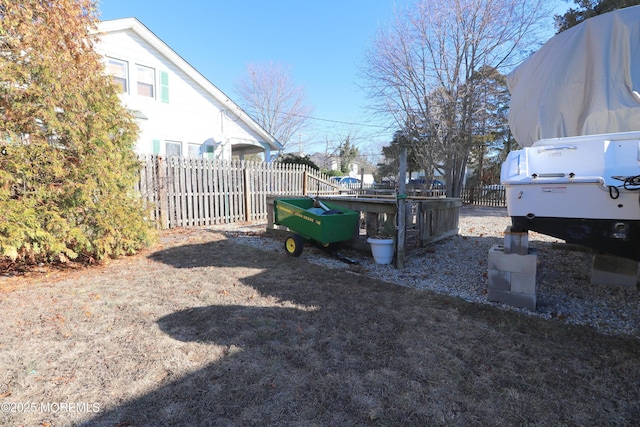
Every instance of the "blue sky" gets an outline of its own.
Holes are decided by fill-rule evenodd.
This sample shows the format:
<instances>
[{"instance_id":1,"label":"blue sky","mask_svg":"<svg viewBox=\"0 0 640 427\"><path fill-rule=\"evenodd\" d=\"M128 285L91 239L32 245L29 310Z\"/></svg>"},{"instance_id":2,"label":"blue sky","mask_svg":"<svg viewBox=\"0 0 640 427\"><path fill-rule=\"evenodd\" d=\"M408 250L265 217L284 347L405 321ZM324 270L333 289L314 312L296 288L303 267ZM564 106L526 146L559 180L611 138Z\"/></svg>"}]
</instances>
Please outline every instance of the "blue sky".
<instances>
[{"instance_id":1,"label":"blue sky","mask_svg":"<svg viewBox=\"0 0 640 427\"><path fill-rule=\"evenodd\" d=\"M216 86L233 99L238 99L233 85L245 75L247 63L277 62L289 67L294 84L304 86L308 102L314 109L309 127L299 138L304 152L324 151L326 140L331 147L337 145L344 136L351 134L361 151L379 152L381 146L389 143L393 133L374 126L366 111L367 98L358 85L358 68L362 66L364 55L377 29L389 22L393 14L394 7L404 7L415 0L248 0L242 1L224 0L99 0L101 20L135 17L139 20ZM287 151L298 150L299 146L291 142Z\"/></svg>"}]
</instances>

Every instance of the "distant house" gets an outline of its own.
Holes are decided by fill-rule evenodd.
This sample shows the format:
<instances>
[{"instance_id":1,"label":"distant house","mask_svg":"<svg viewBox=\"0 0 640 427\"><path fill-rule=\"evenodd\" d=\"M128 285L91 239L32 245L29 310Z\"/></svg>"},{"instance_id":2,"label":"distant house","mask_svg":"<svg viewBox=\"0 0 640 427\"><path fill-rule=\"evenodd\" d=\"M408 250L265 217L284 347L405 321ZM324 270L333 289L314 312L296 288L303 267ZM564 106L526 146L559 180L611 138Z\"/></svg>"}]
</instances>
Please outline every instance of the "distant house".
<instances>
[{"instance_id":1,"label":"distant house","mask_svg":"<svg viewBox=\"0 0 640 427\"><path fill-rule=\"evenodd\" d=\"M340 160L339 156L335 155L328 155L320 152L316 152L309 155L309 158L317 165L322 169L327 170L336 170L336 171L340 169Z\"/></svg>"},{"instance_id":2,"label":"distant house","mask_svg":"<svg viewBox=\"0 0 640 427\"><path fill-rule=\"evenodd\" d=\"M323 170L335 171L339 171L340 169L341 160L339 156L335 155L328 155L318 152L308 155L310 159ZM356 159L351 165L349 172L342 175L352 177L363 181L365 185L374 184L374 176L370 173L362 173L359 164Z\"/></svg>"},{"instance_id":3,"label":"distant house","mask_svg":"<svg viewBox=\"0 0 640 427\"><path fill-rule=\"evenodd\" d=\"M248 154L263 153L265 161L270 161L272 152L283 149L282 145L221 91L140 22L134 18L102 21L99 26L100 40L95 48L104 58L106 70L122 88L121 101L137 117L140 133L135 149L140 154L178 155L190 157L204 157L230 160L234 155L242 159Z\"/></svg>"}]
</instances>

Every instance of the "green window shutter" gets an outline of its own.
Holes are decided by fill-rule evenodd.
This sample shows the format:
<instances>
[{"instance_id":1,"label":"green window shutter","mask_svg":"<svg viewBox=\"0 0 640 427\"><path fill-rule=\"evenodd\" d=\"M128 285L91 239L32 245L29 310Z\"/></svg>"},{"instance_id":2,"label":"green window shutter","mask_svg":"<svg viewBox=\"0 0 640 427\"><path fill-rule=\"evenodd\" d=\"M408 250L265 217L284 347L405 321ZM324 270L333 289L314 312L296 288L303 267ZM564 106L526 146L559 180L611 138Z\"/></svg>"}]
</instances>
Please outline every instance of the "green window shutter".
<instances>
[{"instance_id":1,"label":"green window shutter","mask_svg":"<svg viewBox=\"0 0 640 427\"><path fill-rule=\"evenodd\" d=\"M160 87L161 101L167 103L169 103L169 77L168 72L164 71L160 71Z\"/></svg>"},{"instance_id":2,"label":"green window shutter","mask_svg":"<svg viewBox=\"0 0 640 427\"><path fill-rule=\"evenodd\" d=\"M154 139L152 143L152 151L154 155L156 155L160 153L161 141L157 139Z\"/></svg>"}]
</instances>

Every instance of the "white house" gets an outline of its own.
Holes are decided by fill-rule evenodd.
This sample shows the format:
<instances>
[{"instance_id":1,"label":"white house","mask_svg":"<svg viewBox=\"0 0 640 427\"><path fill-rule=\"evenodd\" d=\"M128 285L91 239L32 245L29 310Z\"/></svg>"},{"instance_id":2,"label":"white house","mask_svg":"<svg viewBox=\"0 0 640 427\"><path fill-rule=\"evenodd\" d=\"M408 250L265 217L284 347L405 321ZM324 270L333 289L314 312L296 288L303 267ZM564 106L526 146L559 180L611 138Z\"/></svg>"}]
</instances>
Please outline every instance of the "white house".
<instances>
[{"instance_id":1,"label":"white house","mask_svg":"<svg viewBox=\"0 0 640 427\"><path fill-rule=\"evenodd\" d=\"M341 161L339 156L335 155L327 155L317 152L309 156L312 161L321 168L333 171L339 171ZM373 174L369 173L361 173L359 164L358 164L357 160L352 163L349 172L345 175L363 180L364 184L370 185L375 183Z\"/></svg>"},{"instance_id":2,"label":"white house","mask_svg":"<svg viewBox=\"0 0 640 427\"><path fill-rule=\"evenodd\" d=\"M235 103L140 22L134 18L102 21L99 26L100 39L95 50L104 57L106 70L122 88L121 99L126 108L133 112L138 121L140 132L135 150L140 154L179 155L193 157L205 157L229 160L235 155L243 160L245 154L263 153L265 161L271 161L271 152L283 149L279 142L250 117Z\"/></svg>"}]
</instances>

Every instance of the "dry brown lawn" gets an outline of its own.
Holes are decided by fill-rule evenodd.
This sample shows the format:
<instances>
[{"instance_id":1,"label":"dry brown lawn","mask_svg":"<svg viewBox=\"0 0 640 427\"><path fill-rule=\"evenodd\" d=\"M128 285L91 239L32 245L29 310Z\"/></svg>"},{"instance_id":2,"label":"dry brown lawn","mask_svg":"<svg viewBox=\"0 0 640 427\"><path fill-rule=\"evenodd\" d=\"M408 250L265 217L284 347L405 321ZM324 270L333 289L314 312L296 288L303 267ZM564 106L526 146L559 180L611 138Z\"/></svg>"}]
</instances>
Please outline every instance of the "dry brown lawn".
<instances>
[{"instance_id":1,"label":"dry brown lawn","mask_svg":"<svg viewBox=\"0 0 640 427\"><path fill-rule=\"evenodd\" d=\"M168 232L164 245L146 253L94 268L0 279L0 425L17 426L189 426L206 425L227 426L276 425L299 426L548 425L632 425L640 421L640 343L636 338L603 336L590 329L537 318L370 279L355 272L327 269L285 256L282 251L270 253L232 243L219 233L210 231Z\"/></svg>"}]
</instances>

